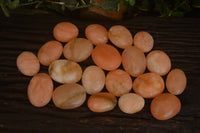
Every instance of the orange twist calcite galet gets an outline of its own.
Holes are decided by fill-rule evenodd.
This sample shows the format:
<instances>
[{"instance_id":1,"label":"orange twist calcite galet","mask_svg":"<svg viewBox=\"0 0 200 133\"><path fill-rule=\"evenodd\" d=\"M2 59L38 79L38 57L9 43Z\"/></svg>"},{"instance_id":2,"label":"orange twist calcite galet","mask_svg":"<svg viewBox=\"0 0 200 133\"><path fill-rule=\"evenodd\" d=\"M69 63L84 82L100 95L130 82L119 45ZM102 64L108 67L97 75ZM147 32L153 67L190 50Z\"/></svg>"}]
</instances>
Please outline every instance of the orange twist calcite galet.
<instances>
[{"instance_id":1,"label":"orange twist calcite galet","mask_svg":"<svg viewBox=\"0 0 200 133\"><path fill-rule=\"evenodd\" d=\"M179 99L179 98L172 94L168 93L164 93L162 94L161 94L153 99L150 106L151 113L153 117L159 120L165 120L169 119L173 117L179 113L181 109L181 103Z\"/></svg>"},{"instance_id":2,"label":"orange twist calcite galet","mask_svg":"<svg viewBox=\"0 0 200 133\"><path fill-rule=\"evenodd\" d=\"M85 30L85 34L87 38L92 44L97 45L106 44L108 41L108 33L107 29L103 26L98 24L91 24L87 26Z\"/></svg>"},{"instance_id":3,"label":"orange twist calcite galet","mask_svg":"<svg viewBox=\"0 0 200 133\"><path fill-rule=\"evenodd\" d=\"M109 92L113 94L118 97L129 92L130 92L130 91L132 87L132 80L129 74L126 72L120 69L116 69L116 70L111 71L107 74L106 79L106 84L105 82L106 88L108 91Z\"/></svg>"},{"instance_id":4,"label":"orange twist calcite galet","mask_svg":"<svg viewBox=\"0 0 200 133\"><path fill-rule=\"evenodd\" d=\"M176 95L180 95L185 90L187 82L187 79L185 73L180 69L176 68L176 69L171 70L167 76L166 83L166 87L168 91L172 94Z\"/></svg>"},{"instance_id":5,"label":"orange twist calcite galet","mask_svg":"<svg viewBox=\"0 0 200 133\"><path fill-rule=\"evenodd\" d=\"M45 66L49 66L52 62L60 58L62 54L63 50L63 47L61 43L57 41L49 41L45 43L39 50L37 55L39 60L41 64Z\"/></svg>"},{"instance_id":6,"label":"orange twist calcite galet","mask_svg":"<svg viewBox=\"0 0 200 133\"><path fill-rule=\"evenodd\" d=\"M53 82L51 78L48 74L44 73L39 73L35 75L31 80L28 86L27 92L28 98L31 104L36 107L42 107L46 105L50 102L53 92Z\"/></svg>"},{"instance_id":7,"label":"orange twist calcite galet","mask_svg":"<svg viewBox=\"0 0 200 133\"><path fill-rule=\"evenodd\" d=\"M55 39L61 42L68 42L73 39L74 39L78 36L79 32L79 30L76 25L73 24L69 22L61 22L59 23L54 27L53 31L53 35Z\"/></svg>"},{"instance_id":8,"label":"orange twist calcite galet","mask_svg":"<svg viewBox=\"0 0 200 133\"><path fill-rule=\"evenodd\" d=\"M128 114L133 114L138 112L142 110L145 104L145 102L144 98L139 95L138 95L134 93L129 93L122 95L119 99L118 104L121 111Z\"/></svg>"},{"instance_id":9,"label":"orange twist calcite galet","mask_svg":"<svg viewBox=\"0 0 200 133\"><path fill-rule=\"evenodd\" d=\"M92 52L92 59L96 65L102 68L103 69L108 71L116 69L120 66L122 60L121 56L119 52L114 46L107 44L103 44L101 45L97 45Z\"/></svg>"},{"instance_id":10,"label":"orange twist calcite galet","mask_svg":"<svg viewBox=\"0 0 200 133\"><path fill-rule=\"evenodd\" d=\"M32 76L38 73L40 69L40 64L38 59L34 53L27 51L22 52L17 58L17 61L16 62L18 70L23 74L27 76Z\"/></svg>"},{"instance_id":11,"label":"orange twist calcite galet","mask_svg":"<svg viewBox=\"0 0 200 133\"><path fill-rule=\"evenodd\" d=\"M141 50L141 51L145 52L145 53L150 51L153 47L154 43L154 39L153 38L149 33L144 31L139 31L141 32L137 32L134 37L133 42L134 46L135 46Z\"/></svg>"},{"instance_id":12,"label":"orange twist calcite galet","mask_svg":"<svg viewBox=\"0 0 200 133\"><path fill-rule=\"evenodd\" d=\"M117 99L116 98L113 94L106 92L101 92L90 96L87 102L88 107L91 111L96 112L106 112L111 110L115 108L113 107L115 107L117 103Z\"/></svg>"},{"instance_id":13,"label":"orange twist calcite galet","mask_svg":"<svg viewBox=\"0 0 200 133\"><path fill-rule=\"evenodd\" d=\"M162 76L166 75L170 70L171 68L171 61L168 55L164 52L160 50L155 50L153 51L152 51L148 54L146 58L147 62L147 67L150 72L153 72L158 74Z\"/></svg>"},{"instance_id":14,"label":"orange twist calcite galet","mask_svg":"<svg viewBox=\"0 0 200 133\"><path fill-rule=\"evenodd\" d=\"M126 72L128 72L131 76L136 77L144 73L146 69L146 59L144 54L141 50L134 46L131 46L127 48L123 51L122 56L122 62L123 68L124 68Z\"/></svg>"},{"instance_id":15,"label":"orange twist calcite galet","mask_svg":"<svg viewBox=\"0 0 200 133\"><path fill-rule=\"evenodd\" d=\"M53 80L59 83L63 83L61 84L68 83L75 83L79 81L81 79L82 75L82 70L81 66L77 63L76 62L64 59L61 59L57 60L53 62L49 65L49 70L48 68L49 74Z\"/></svg>"},{"instance_id":16,"label":"orange twist calcite galet","mask_svg":"<svg viewBox=\"0 0 200 133\"><path fill-rule=\"evenodd\" d=\"M158 95L162 93L164 90L164 86L165 86L163 78L159 75L155 73L146 73L144 74L143 74L137 77L133 82L133 90L134 90L136 94L138 94L143 97L146 98L153 98Z\"/></svg>"},{"instance_id":17,"label":"orange twist calcite galet","mask_svg":"<svg viewBox=\"0 0 200 133\"><path fill-rule=\"evenodd\" d=\"M105 83L105 74L104 72L100 67L92 65L93 66L88 66L84 71L82 77L82 84L88 94L95 94L103 90Z\"/></svg>"},{"instance_id":18,"label":"orange twist calcite galet","mask_svg":"<svg viewBox=\"0 0 200 133\"><path fill-rule=\"evenodd\" d=\"M77 38L75 39L74 39L70 41L64 46L63 53L64 57L68 59L69 60L77 62L81 62L85 60L91 55L93 48L93 47L92 43L88 40L84 38Z\"/></svg>"},{"instance_id":19,"label":"orange twist calcite galet","mask_svg":"<svg viewBox=\"0 0 200 133\"><path fill-rule=\"evenodd\" d=\"M116 46L120 48L124 49L132 45L133 44L133 40L131 32L125 27L121 25L117 25L113 26L109 29L108 36L111 42Z\"/></svg>"},{"instance_id":20,"label":"orange twist calcite galet","mask_svg":"<svg viewBox=\"0 0 200 133\"><path fill-rule=\"evenodd\" d=\"M66 83L66 84L58 86L55 90L54 90L52 99L55 106L61 109L73 109L79 107L85 102L86 98L86 92L84 88L80 85L76 83Z\"/></svg>"}]
</instances>

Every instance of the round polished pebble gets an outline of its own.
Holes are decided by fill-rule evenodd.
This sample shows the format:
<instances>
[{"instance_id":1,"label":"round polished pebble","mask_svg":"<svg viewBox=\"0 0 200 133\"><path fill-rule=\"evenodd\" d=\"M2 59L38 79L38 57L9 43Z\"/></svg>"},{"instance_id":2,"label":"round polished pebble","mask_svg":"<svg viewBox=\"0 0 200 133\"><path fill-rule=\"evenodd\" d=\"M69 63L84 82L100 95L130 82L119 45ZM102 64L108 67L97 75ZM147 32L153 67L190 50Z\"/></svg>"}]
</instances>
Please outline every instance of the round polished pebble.
<instances>
[{"instance_id":1,"label":"round polished pebble","mask_svg":"<svg viewBox=\"0 0 200 133\"><path fill-rule=\"evenodd\" d=\"M85 60L91 55L93 48L93 47L92 43L88 40L84 38L78 38L74 39L67 43L64 47L63 51L64 57L68 59L69 60L71 60L77 62L81 62Z\"/></svg>"},{"instance_id":2,"label":"round polished pebble","mask_svg":"<svg viewBox=\"0 0 200 133\"><path fill-rule=\"evenodd\" d=\"M155 50L153 51L152 51L148 54L146 58L147 62L147 67L150 72L153 72L158 74L162 76L166 75L170 70L171 68L171 61L168 55L164 52L160 50Z\"/></svg>"},{"instance_id":3,"label":"round polished pebble","mask_svg":"<svg viewBox=\"0 0 200 133\"><path fill-rule=\"evenodd\" d=\"M141 50L141 51L145 52L145 53L150 51L153 47L154 43L153 37L147 32L143 31L139 31L141 32L137 32L134 37L133 42L134 46L135 46Z\"/></svg>"},{"instance_id":4,"label":"round polished pebble","mask_svg":"<svg viewBox=\"0 0 200 133\"><path fill-rule=\"evenodd\" d=\"M53 35L55 39L61 42L67 42L71 41L71 40L76 38L78 36L79 32L79 31L76 25L73 24L69 22L61 22L57 24L56 25L53 30Z\"/></svg>"},{"instance_id":5,"label":"round polished pebble","mask_svg":"<svg viewBox=\"0 0 200 133\"><path fill-rule=\"evenodd\" d=\"M47 42L39 49L38 54L38 56L37 54L39 60L41 64L45 66L49 66L53 61L58 60L61 56L63 51L63 47L61 43L57 41L49 41Z\"/></svg>"},{"instance_id":6,"label":"round polished pebble","mask_svg":"<svg viewBox=\"0 0 200 133\"><path fill-rule=\"evenodd\" d=\"M108 33L107 29L103 26L98 24L91 24L87 26L85 30L85 34L88 40L91 41L92 44L97 45L106 44L108 41Z\"/></svg>"},{"instance_id":7,"label":"round polished pebble","mask_svg":"<svg viewBox=\"0 0 200 133\"><path fill-rule=\"evenodd\" d=\"M40 64L38 59L34 53L27 51L22 52L17 58L17 61L16 62L18 70L23 74L27 76L32 76L38 73L40 69Z\"/></svg>"},{"instance_id":8,"label":"round polished pebble","mask_svg":"<svg viewBox=\"0 0 200 133\"><path fill-rule=\"evenodd\" d=\"M181 108L181 103L179 99L179 98L172 94L168 93L164 93L154 98L151 103L150 107L151 113L153 117L159 120L166 120L171 118L175 116L180 112Z\"/></svg>"},{"instance_id":9,"label":"round polished pebble","mask_svg":"<svg viewBox=\"0 0 200 133\"><path fill-rule=\"evenodd\" d=\"M126 72L120 69L116 69L116 70L111 71L107 74L106 79L106 88L108 91L109 92L113 94L118 97L129 92L131 90L132 86L132 80L129 74Z\"/></svg>"},{"instance_id":10,"label":"round polished pebble","mask_svg":"<svg viewBox=\"0 0 200 133\"><path fill-rule=\"evenodd\" d=\"M49 74L53 80L54 80L59 83L75 83L79 81L80 81L80 80L82 76L82 69L80 65L78 63L64 59L60 59L58 60L57 60L51 63L49 67Z\"/></svg>"},{"instance_id":11,"label":"round polished pebble","mask_svg":"<svg viewBox=\"0 0 200 133\"><path fill-rule=\"evenodd\" d=\"M117 99L116 98L113 94L106 92L101 92L90 96L87 102L88 107L91 111L96 112L106 112L111 110L115 108L113 107L115 107L117 103Z\"/></svg>"},{"instance_id":12,"label":"round polished pebble","mask_svg":"<svg viewBox=\"0 0 200 133\"><path fill-rule=\"evenodd\" d=\"M123 68L124 68L126 72L128 72L131 76L136 77L144 73L146 69L146 59L144 54L141 50L134 46L131 46L127 48L123 51L122 56L122 62Z\"/></svg>"},{"instance_id":13,"label":"round polished pebble","mask_svg":"<svg viewBox=\"0 0 200 133\"><path fill-rule=\"evenodd\" d=\"M46 105L50 102L53 92L53 83L49 75L45 73L39 73L35 75L31 80L28 86L27 92L28 98L31 104L36 107L42 107Z\"/></svg>"},{"instance_id":14,"label":"round polished pebble","mask_svg":"<svg viewBox=\"0 0 200 133\"><path fill-rule=\"evenodd\" d=\"M136 93L141 96L145 98L154 98L156 96L160 94L164 91L164 86L165 86L163 78L159 75L155 73L145 73L141 75L136 78L133 82L133 89L135 92Z\"/></svg>"},{"instance_id":15,"label":"round polished pebble","mask_svg":"<svg viewBox=\"0 0 200 133\"><path fill-rule=\"evenodd\" d=\"M145 104L145 102L144 98L134 93L129 93L122 95L119 99L118 104L121 111L128 114L133 114L138 112L142 110Z\"/></svg>"},{"instance_id":16,"label":"round polished pebble","mask_svg":"<svg viewBox=\"0 0 200 133\"><path fill-rule=\"evenodd\" d=\"M105 74L104 72L100 67L96 66L92 65L94 66L88 66L84 71L82 77L82 84L86 90L87 93L90 94L95 94L101 91L102 91L103 87L104 89L105 81Z\"/></svg>"},{"instance_id":17,"label":"round polished pebble","mask_svg":"<svg viewBox=\"0 0 200 133\"><path fill-rule=\"evenodd\" d=\"M54 90L52 99L54 104L55 104L55 106L61 109L73 109L79 107L85 102L86 98L86 92L84 88L80 85L76 83L72 83L70 84L66 84L58 86L55 90Z\"/></svg>"},{"instance_id":18,"label":"round polished pebble","mask_svg":"<svg viewBox=\"0 0 200 133\"><path fill-rule=\"evenodd\" d=\"M133 40L131 32L125 27L121 25L115 25L113 26L109 29L108 36L111 42L116 46L120 48L124 49L132 45L133 44Z\"/></svg>"},{"instance_id":19,"label":"round polished pebble","mask_svg":"<svg viewBox=\"0 0 200 133\"><path fill-rule=\"evenodd\" d=\"M185 73L180 69L176 69L178 68L171 70L167 76L166 83L166 87L169 92L175 95L179 95L182 94L186 87L187 81L187 79Z\"/></svg>"},{"instance_id":20,"label":"round polished pebble","mask_svg":"<svg viewBox=\"0 0 200 133\"><path fill-rule=\"evenodd\" d=\"M119 52L114 46L107 44L103 44L101 45L97 45L92 52L92 59L96 65L103 69L108 71L116 69L121 65L122 58Z\"/></svg>"}]
</instances>

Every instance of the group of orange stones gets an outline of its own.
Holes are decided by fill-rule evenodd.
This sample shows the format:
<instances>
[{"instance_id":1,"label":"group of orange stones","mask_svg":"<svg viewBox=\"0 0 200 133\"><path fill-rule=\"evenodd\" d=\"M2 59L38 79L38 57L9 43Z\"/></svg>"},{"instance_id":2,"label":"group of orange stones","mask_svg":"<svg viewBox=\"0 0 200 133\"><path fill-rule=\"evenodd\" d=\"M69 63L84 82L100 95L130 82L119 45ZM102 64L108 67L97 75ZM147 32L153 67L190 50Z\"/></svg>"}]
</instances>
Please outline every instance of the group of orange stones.
<instances>
[{"instance_id":1,"label":"group of orange stones","mask_svg":"<svg viewBox=\"0 0 200 133\"><path fill-rule=\"evenodd\" d=\"M176 95L180 95L186 88L187 80L185 73L181 69L177 68L171 70L171 61L168 55L161 50L152 50L154 44L154 40L151 34L145 31L137 32L133 37L131 32L125 26L119 25L114 25L108 30L103 26L99 24L90 24L85 29L85 38L78 37L79 33L77 26L69 22L61 22L56 24L53 30L53 35L55 39L47 42L40 48L36 56L33 52L27 51L22 52L17 58L17 66L19 71L26 76L33 76L28 86L27 91L28 99L33 106L42 107L48 104L52 100L54 105L61 109L72 109L80 107L87 99L87 106L91 111L100 113L113 110L118 105L121 111L128 114L133 114L143 110L145 103L145 99L152 99L150 107L150 111L153 117L159 120L166 120L172 118L180 112L181 108L181 103L179 99ZM93 65L86 66L84 69L79 63L88 60L88 59L93 61ZM40 64L48 67L48 73L39 73L40 69ZM60 85L54 89L54 81L60 84ZM166 80L165 82L162 76L166 76ZM168 91L164 93L165 86Z\"/></svg>"}]
</instances>

